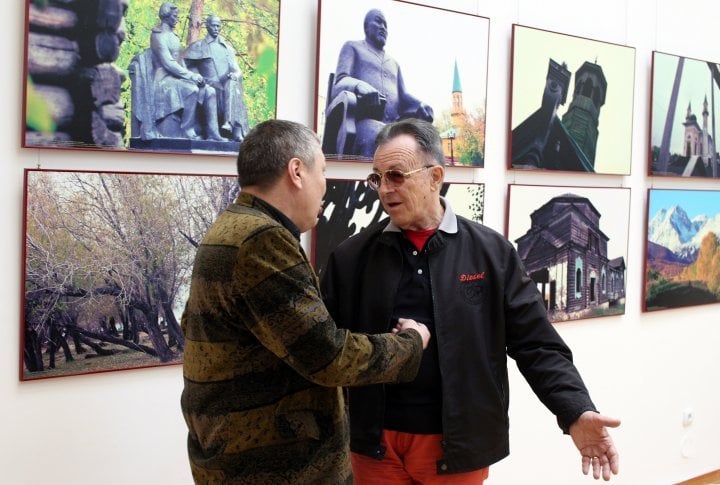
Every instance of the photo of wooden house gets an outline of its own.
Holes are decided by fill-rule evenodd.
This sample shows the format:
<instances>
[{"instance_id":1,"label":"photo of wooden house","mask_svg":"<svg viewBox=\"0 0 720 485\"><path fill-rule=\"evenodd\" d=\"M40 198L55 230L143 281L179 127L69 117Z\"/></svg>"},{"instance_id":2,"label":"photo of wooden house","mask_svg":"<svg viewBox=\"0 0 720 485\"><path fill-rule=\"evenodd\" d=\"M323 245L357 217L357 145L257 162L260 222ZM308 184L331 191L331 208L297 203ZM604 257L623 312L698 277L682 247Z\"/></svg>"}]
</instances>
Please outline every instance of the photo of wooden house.
<instances>
[{"instance_id":1,"label":"photo of wooden house","mask_svg":"<svg viewBox=\"0 0 720 485\"><path fill-rule=\"evenodd\" d=\"M629 189L592 189L577 187L547 187L510 185L509 239L514 242L529 275L536 282L552 322L624 313L627 236L629 205ZM607 203L616 202L612 212L599 210L598 198L607 198ZM614 219L606 228L601 222L603 212ZM529 219L530 225L521 230L518 218ZM541 202L528 212L525 203ZM619 245L609 243L619 236Z\"/></svg>"}]
</instances>

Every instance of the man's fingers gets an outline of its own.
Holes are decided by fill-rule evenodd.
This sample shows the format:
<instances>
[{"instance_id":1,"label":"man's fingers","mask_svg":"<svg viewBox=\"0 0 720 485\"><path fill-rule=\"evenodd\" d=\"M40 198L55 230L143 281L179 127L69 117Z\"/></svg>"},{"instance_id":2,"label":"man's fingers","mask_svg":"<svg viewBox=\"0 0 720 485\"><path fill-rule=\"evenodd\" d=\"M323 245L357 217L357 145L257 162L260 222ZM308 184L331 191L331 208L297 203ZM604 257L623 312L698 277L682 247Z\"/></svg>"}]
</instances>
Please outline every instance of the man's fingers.
<instances>
[{"instance_id":1,"label":"man's fingers","mask_svg":"<svg viewBox=\"0 0 720 485\"><path fill-rule=\"evenodd\" d=\"M610 464L607 455L603 455L600 457L600 461L602 469L602 476L605 481L611 480L610 479L611 475Z\"/></svg>"},{"instance_id":2,"label":"man's fingers","mask_svg":"<svg viewBox=\"0 0 720 485\"><path fill-rule=\"evenodd\" d=\"M607 427L614 428L619 427L621 423L621 420L617 418L610 417L602 415L597 416L600 420L601 424Z\"/></svg>"},{"instance_id":3,"label":"man's fingers","mask_svg":"<svg viewBox=\"0 0 720 485\"><path fill-rule=\"evenodd\" d=\"M599 479L601 474L601 468L600 459L597 457L593 457L592 460L593 475L594 479Z\"/></svg>"},{"instance_id":4,"label":"man's fingers","mask_svg":"<svg viewBox=\"0 0 720 485\"><path fill-rule=\"evenodd\" d=\"M582 458L582 472L585 476L589 473L590 467L591 458L587 456L583 455Z\"/></svg>"}]
</instances>

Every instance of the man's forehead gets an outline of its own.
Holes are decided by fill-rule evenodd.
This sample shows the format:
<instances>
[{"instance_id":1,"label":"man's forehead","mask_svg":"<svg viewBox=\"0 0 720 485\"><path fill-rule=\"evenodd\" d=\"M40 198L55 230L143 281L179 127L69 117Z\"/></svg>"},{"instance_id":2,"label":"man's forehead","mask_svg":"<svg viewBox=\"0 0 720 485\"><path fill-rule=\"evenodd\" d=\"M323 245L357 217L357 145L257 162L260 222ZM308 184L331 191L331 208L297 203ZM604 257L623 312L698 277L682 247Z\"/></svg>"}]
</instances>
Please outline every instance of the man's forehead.
<instances>
[{"instance_id":1,"label":"man's forehead","mask_svg":"<svg viewBox=\"0 0 720 485\"><path fill-rule=\"evenodd\" d=\"M406 168L415 164L418 154L415 146L410 143L404 143L402 139L399 144L390 142L382 145L376 150L373 162L373 168L380 166L387 168Z\"/></svg>"}]
</instances>

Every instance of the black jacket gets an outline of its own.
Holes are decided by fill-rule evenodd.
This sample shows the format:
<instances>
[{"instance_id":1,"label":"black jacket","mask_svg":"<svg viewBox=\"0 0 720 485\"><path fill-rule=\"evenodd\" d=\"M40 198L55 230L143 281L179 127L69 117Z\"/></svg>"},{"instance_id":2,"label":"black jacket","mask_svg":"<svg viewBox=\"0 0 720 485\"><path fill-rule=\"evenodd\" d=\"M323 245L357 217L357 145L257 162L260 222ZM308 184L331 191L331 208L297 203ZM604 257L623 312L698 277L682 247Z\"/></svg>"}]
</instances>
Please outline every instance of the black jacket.
<instances>
[{"instance_id":1,"label":"black jacket","mask_svg":"<svg viewBox=\"0 0 720 485\"><path fill-rule=\"evenodd\" d=\"M550 323L535 283L528 277L515 249L503 236L488 228L458 216L446 205L445 215L438 231L427 243L438 350L443 392L443 443L445 455L438 463L438 473L459 473L484 468L508 455L508 389L507 356L512 357L536 394L557 418L564 433L583 411L596 410L572 360L571 352ZM388 331L403 261L398 243L398 229L386 219L343 242L331 255L322 280L323 298L337 324L357 332L376 333ZM384 453L380 441L383 426L384 386L374 385L349 389L349 397L352 451L381 459Z\"/></svg>"}]
</instances>

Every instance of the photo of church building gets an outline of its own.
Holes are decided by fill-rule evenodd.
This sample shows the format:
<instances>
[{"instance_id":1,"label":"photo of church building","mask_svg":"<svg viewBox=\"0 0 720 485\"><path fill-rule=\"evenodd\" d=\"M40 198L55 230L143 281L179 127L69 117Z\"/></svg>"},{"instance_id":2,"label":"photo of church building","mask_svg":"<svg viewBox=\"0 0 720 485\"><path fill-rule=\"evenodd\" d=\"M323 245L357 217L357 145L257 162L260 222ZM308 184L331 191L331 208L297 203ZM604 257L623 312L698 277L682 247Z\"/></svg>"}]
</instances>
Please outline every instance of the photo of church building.
<instances>
[{"instance_id":1,"label":"photo of church building","mask_svg":"<svg viewBox=\"0 0 720 485\"><path fill-rule=\"evenodd\" d=\"M511 92L511 127L509 168L523 170L551 170L608 174L629 174L631 162L632 114L634 73L634 49L616 45L515 25L513 29L513 62Z\"/></svg>"},{"instance_id":2,"label":"photo of church building","mask_svg":"<svg viewBox=\"0 0 720 485\"><path fill-rule=\"evenodd\" d=\"M650 175L720 178L720 156L717 151L716 142L716 114L720 106L720 99L716 100L720 85L720 72L718 64L689 58L653 52L653 81L651 126Z\"/></svg>"},{"instance_id":3,"label":"photo of church building","mask_svg":"<svg viewBox=\"0 0 720 485\"><path fill-rule=\"evenodd\" d=\"M625 189L592 189L577 187L559 187L511 185L509 217L514 231L520 230L516 218L530 219L530 226L520 233L509 232L510 239L517 245L518 252L529 275L536 282L552 321L559 321L624 313L626 256L626 239L618 246L610 246L608 242L617 237L622 238L627 232L627 215L629 208L629 191ZM603 199L597 206L604 206L614 199L616 204L615 210L605 212L609 218L616 218L609 224L600 225L602 215L593 200ZM522 201L541 202L532 209L532 204L525 206ZM618 203L627 210L618 210ZM548 198L548 192L557 194ZM622 252L616 252L619 246Z\"/></svg>"}]
</instances>

